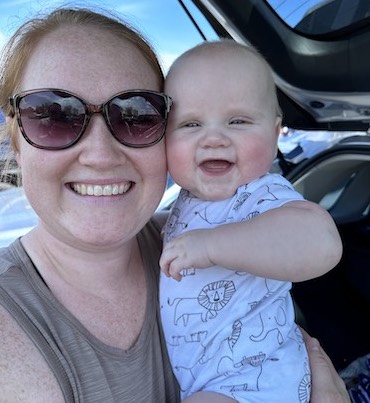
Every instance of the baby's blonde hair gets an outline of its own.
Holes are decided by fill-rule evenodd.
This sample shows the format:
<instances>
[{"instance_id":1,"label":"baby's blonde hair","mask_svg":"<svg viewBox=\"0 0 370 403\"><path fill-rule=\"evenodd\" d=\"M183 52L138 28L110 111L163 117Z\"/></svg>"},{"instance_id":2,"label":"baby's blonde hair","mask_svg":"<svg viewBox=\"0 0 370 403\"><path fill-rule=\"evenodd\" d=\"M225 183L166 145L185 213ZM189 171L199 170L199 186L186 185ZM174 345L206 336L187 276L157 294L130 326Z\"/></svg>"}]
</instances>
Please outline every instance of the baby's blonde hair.
<instances>
[{"instance_id":1,"label":"baby's blonde hair","mask_svg":"<svg viewBox=\"0 0 370 403\"><path fill-rule=\"evenodd\" d=\"M248 46L237 42L231 39L220 39L222 40L210 41L205 41L186 51L175 60L168 71L167 78L169 78L176 68L183 61L190 57L206 54L208 52L227 50L234 50L237 52L245 52L247 56L251 55L257 58L259 62L265 67L268 89L272 98L273 110L277 117L282 117L282 112L278 100L275 82L274 81L272 68L267 61L256 48L250 45Z\"/></svg>"}]
</instances>

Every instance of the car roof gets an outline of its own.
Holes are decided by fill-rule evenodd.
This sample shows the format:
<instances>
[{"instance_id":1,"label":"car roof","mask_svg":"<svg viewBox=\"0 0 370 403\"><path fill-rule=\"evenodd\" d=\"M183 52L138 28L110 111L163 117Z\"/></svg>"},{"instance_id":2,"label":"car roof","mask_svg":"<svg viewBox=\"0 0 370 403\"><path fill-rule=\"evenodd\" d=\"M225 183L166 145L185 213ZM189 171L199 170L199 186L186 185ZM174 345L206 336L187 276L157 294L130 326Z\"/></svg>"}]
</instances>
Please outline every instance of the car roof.
<instances>
[{"instance_id":1,"label":"car roof","mask_svg":"<svg viewBox=\"0 0 370 403\"><path fill-rule=\"evenodd\" d=\"M366 0L316 0L313 5L294 26L288 23L289 10L282 12L282 5L290 4L291 13L310 1L304 0L227 0L193 0L194 4L198 7L221 37L230 37L238 41L254 45L266 58L274 70L279 99L284 113L284 124L300 129L367 130L370 119L370 37L370 2Z\"/></svg>"}]
</instances>

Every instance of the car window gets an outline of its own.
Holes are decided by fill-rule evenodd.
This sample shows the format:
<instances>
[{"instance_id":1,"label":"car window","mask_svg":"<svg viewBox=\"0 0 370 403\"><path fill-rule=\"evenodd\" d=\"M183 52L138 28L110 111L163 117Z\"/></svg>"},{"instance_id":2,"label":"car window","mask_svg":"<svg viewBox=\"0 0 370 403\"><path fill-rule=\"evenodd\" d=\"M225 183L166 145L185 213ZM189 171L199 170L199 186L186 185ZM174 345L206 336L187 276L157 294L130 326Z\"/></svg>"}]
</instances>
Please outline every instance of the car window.
<instances>
[{"instance_id":1,"label":"car window","mask_svg":"<svg viewBox=\"0 0 370 403\"><path fill-rule=\"evenodd\" d=\"M370 0L266 0L281 19L292 28L305 34L314 35L320 35L327 34L349 28L355 28L364 23L369 23L370 13Z\"/></svg>"}]
</instances>

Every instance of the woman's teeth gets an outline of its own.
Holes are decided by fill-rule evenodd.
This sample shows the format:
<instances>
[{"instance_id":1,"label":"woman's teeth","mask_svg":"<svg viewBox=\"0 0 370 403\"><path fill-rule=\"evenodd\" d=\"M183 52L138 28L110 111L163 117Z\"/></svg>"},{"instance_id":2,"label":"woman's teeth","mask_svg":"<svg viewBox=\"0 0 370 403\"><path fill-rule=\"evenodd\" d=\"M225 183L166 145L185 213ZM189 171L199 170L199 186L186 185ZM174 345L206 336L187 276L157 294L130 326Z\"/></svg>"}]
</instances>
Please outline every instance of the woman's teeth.
<instances>
[{"instance_id":1,"label":"woman's teeth","mask_svg":"<svg viewBox=\"0 0 370 403\"><path fill-rule=\"evenodd\" d=\"M127 192L131 186L130 182L125 184L101 185L79 184L73 184L72 187L75 192L82 195L95 196L104 196L121 195Z\"/></svg>"}]
</instances>

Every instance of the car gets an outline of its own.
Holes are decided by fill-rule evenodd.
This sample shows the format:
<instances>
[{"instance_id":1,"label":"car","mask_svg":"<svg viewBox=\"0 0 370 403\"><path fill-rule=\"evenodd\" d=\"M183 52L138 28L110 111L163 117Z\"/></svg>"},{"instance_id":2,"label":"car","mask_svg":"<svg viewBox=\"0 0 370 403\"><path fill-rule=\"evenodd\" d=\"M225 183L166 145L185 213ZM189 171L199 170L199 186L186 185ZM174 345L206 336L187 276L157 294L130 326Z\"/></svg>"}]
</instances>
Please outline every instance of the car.
<instances>
[{"instance_id":1,"label":"car","mask_svg":"<svg viewBox=\"0 0 370 403\"><path fill-rule=\"evenodd\" d=\"M0 184L0 191L12 186L18 186L18 179L19 169L15 160L14 156L11 158L9 158L10 148L11 150L9 138L0 142L0 173L2 174Z\"/></svg>"},{"instance_id":2,"label":"car","mask_svg":"<svg viewBox=\"0 0 370 403\"><path fill-rule=\"evenodd\" d=\"M38 220L36 214L31 207L21 187L10 187L5 190L0 191L0 247L5 246L18 237L23 235L26 233L36 225Z\"/></svg>"},{"instance_id":3,"label":"car","mask_svg":"<svg viewBox=\"0 0 370 403\"><path fill-rule=\"evenodd\" d=\"M370 1L363 0L178 0L179 5L203 40L215 39L209 28L218 36L255 46L266 58L273 69L279 100L283 113L283 130L279 139L279 152L271 170L282 173L305 198L319 204L331 214L336 223L343 241L343 257L335 268L320 278L293 284L292 294L299 314L296 319L313 335L319 339L339 372L350 363L370 353L370 339L367 332L370 304L370 139L369 131L370 111ZM10 233L14 229L23 233L35 224L32 210L17 187L0 191L0 223L6 223L0 231L8 232L3 243L9 242L16 233ZM169 180L169 187L158 209L169 210L180 188Z\"/></svg>"}]
</instances>

